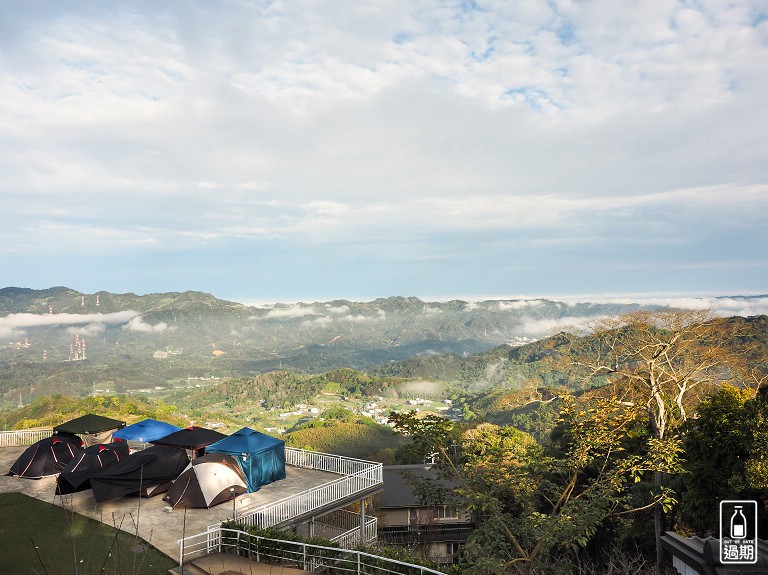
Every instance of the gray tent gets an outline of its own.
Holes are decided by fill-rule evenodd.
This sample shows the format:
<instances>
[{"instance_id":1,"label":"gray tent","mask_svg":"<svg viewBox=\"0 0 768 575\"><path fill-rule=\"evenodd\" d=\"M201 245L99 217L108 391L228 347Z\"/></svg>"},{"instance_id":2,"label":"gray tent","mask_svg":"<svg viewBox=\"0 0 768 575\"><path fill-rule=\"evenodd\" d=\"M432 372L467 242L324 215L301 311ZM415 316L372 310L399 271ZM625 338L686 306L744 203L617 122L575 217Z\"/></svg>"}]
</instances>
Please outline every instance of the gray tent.
<instances>
[{"instance_id":1,"label":"gray tent","mask_svg":"<svg viewBox=\"0 0 768 575\"><path fill-rule=\"evenodd\" d=\"M229 500L247 491L246 480L236 460L231 456L221 453L209 453L194 459L174 482L164 497L172 506L208 508Z\"/></svg>"}]
</instances>

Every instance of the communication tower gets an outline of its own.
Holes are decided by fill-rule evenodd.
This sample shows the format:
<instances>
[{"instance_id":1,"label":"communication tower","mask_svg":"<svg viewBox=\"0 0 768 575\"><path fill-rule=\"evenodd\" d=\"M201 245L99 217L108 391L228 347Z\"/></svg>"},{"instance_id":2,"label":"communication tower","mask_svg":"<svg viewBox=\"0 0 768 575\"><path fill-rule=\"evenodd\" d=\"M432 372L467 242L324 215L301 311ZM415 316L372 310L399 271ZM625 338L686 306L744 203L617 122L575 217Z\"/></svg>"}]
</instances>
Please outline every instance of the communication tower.
<instances>
[{"instance_id":1,"label":"communication tower","mask_svg":"<svg viewBox=\"0 0 768 575\"><path fill-rule=\"evenodd\" d=\"M85 339L80 339L79 334L75 336L75 342L70 344L70 351L68 361L81 361L86 359L85 348Z\"/></svg>"}]
</instances>

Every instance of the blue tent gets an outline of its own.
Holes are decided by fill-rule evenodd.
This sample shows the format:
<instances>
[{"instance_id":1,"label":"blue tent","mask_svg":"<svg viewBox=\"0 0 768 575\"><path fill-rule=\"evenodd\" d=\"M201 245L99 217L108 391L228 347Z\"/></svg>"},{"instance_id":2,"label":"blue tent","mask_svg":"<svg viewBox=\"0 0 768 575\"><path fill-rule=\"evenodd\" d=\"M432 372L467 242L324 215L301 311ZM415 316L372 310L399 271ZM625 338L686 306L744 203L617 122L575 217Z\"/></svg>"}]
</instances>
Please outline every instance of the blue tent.
<instances>
[{"instance_id":1,"label":"blue tent","mask_svg":"<svg viewBox=\"0 0 768 575\"><path fill-rule=\"evenodd\" d=\"M163 422L151 419L147 419L123 428L112 434L113 440L132 441L147 443L164 437L181 429L177 426Z\"/></svg>"},{"instance_id":2,"label":"blue tent","mask_svg":"<svg viewBox=\"0 0 768 575\"><path fill-rule=\"evenodd\" d=\"M233 456L238 462L246 478L248 492L257 491L261 486L286 478L285 465L285 442L249 428L245 427L235 433L206 447L206 453L217 452L223 453Z\"/></svg>"}]
</instances>

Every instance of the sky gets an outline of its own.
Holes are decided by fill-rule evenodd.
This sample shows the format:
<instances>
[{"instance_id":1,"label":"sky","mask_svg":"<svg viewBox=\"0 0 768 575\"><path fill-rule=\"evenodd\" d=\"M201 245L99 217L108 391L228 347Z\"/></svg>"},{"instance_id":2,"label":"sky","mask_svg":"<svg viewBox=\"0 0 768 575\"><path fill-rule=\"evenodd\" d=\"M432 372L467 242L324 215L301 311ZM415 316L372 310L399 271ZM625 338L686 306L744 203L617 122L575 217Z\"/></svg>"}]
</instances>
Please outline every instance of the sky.
<instances>
[{"instance_id":1,"label":"sky","mask_svg":"<svg viewBox=\"0 0 768 575\"><path fill-rule=\"evenodd\" d=\"M40 288L62 285L87 293L99 291L146 293L195 290L236 301L363 300L398 295L423 297L583 294L766 294L768 283L768 1L572 0L471 2L409 1L74 1L0 2L0 286Z\"/></svg>"}]
</instances>

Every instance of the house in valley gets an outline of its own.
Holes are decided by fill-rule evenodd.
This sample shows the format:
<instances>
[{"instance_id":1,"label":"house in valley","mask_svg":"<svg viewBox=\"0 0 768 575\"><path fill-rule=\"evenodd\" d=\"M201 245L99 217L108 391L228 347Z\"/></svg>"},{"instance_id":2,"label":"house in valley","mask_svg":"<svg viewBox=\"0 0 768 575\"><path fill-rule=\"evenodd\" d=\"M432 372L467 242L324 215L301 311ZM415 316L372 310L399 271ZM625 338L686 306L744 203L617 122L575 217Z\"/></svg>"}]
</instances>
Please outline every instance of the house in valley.
<instances>
[{"instance_id":1,"label":"house in valley","mask_svg":"<svg viewBox=\"0 0 768 575\"><path fill-rule=\"evenodd\" d=\"M432 465L425 465L392 465L383 467L383 491L377 496L374 506L378 520L378 537L380 542L387 544L420 547L426 555L443 564L454 562L462 545L467 539L474 527L472 517L465 511L455 506L447 499L437 504L433 501L427 502L417 486L422 482L431 487L453 489L458 486L451 481L438 477Z\"/></svg>"}]
</instances>

